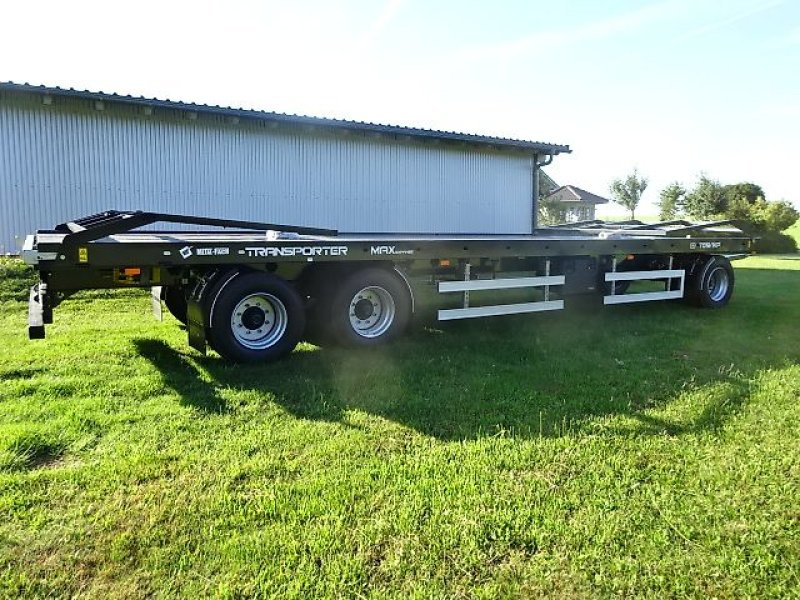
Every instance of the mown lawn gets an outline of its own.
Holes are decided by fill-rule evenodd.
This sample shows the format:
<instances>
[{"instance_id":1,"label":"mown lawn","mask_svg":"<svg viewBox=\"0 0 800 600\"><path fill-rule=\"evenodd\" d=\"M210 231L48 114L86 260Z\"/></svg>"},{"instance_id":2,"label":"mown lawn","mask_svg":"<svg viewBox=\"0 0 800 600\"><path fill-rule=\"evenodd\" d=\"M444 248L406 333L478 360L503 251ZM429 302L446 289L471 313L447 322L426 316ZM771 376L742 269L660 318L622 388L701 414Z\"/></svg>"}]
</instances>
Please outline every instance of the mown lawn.
<instances>
[{"instance_id":1,"label":"mown lawn","mask_svg":"<svg viewBox=\"0 0 800 600\"><path fill-rule=\"evenodd\" d=\"M60 307L44 341L28 342L25 333L25 271L15 262L0 263L0 592L6 597L83 596L99 598L152 596L289 597L586 597L591 596L800 597L800 260L752 258L737 263L737 290L730 307L716 312L663 303L505 318L422 329L388 349L366 352L300 347L289 360L269 366L229 366L188 349L176 320L153 321L147 296L133 292L84 294Z\"/></svg>"}]
</instances>

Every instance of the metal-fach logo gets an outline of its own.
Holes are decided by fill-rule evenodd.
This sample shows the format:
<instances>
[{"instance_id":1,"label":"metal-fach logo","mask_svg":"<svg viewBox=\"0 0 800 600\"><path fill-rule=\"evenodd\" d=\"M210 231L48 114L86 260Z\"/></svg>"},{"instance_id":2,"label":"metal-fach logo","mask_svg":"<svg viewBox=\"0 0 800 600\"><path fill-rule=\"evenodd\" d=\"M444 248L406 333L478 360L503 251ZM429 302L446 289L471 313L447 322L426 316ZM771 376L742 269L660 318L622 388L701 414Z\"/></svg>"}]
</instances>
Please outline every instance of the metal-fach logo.
<instances>
[{"instance_id":1,"label":"metal-fach logo","mask_svg":"<svg viewBox=\"0 0 800 600\"><path fill-rule=\"evenodd\" d=\"M222 256L230 254L230 249L227 247L209 247L205 248L199 248L195 251L197 256Z\"/></svg>"},{"instance_id":2,"label":"metal-fach logo","mask_svg":"<svg viewBox=\"0 0 800 600\"><path fill-rule=\"evenodd\" d=\"M188 259L193 254L191 246L183 246L185 247L181 248L179 252L183 259Z\"/></svg>"}]
</instances>

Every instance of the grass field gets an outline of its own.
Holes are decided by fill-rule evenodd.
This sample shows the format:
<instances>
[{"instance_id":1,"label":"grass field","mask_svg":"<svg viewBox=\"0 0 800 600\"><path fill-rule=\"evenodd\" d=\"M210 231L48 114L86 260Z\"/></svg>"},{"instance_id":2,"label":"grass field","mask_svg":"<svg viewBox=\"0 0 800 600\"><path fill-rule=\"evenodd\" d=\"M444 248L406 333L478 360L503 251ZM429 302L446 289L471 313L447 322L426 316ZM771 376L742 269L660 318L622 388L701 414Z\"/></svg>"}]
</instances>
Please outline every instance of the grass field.
<instances>
[{"instance_id":1,"label":"grass field","mask_svg":"<svg viewBox=\"0 0 800 600\"><path fill-rule=\"evenodd\" d=\"M45 341L26 341L26 272L17 262L0 262L0 592L6 597L136 597L143 596L296 597L587 597L591 596L800 597L800 259L751 258L737 263L737 290L730 306L718 312L660 303L487 320L419 330L390 348L366 352L301 346L287 361L269 366L229 366L189 350L176 320L152 321L148 296L133 292L84 294L60 306Z\"/></svg>"}]
</instances>

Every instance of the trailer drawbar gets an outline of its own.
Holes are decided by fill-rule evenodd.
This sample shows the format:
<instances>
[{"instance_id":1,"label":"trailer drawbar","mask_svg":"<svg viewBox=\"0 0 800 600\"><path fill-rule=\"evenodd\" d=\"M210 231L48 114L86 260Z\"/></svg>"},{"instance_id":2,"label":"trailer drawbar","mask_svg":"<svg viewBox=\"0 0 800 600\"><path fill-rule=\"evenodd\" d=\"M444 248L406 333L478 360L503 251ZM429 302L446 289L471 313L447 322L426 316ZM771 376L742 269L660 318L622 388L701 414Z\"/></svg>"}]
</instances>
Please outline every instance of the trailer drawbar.
<instances>
[{"instance_id":1,"label":"trailer drawbar","mask_svg":"<svg viewBox=\"0 0 800 600\"><path fill-rule=\"evenodd\" d=\"M28 235L21 256L38 270L40 281L29 290L29 338L43 338L56 306L78 290L105 288L152 288L156 310L163 304L187 329L190 346L204 353L208 345L226 359L237 362L270 362L286 356L302 338L319 344L334 343L365 347L387 342L402 334L422 305L450 299L449 306L435 312L439 321L560 310L576 296L593 297L607 305L660 300L681 300L698 307L719 308L728 304L735 284L730 259L750 254L753 239L731 221L694 224L680 219L658 223L585 221L537 229L526 235L342 234L334 230L148 212L110 210ZM139 229L158 223L175 223L184 228L180 231ZM187 225L209 229L185 231Z\"/></svg>"}]
</instances>

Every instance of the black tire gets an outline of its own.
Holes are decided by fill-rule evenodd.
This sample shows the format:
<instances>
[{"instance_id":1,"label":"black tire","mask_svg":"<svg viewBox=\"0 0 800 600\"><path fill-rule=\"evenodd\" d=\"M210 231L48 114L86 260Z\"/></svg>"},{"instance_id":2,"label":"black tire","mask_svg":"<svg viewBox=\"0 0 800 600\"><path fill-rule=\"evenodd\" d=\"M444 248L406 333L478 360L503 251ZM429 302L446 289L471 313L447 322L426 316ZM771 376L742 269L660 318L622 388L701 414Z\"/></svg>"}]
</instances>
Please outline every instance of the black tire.
<instances>
[{"instance_id":1,"label":"black tire","mask_svg":"<svg viewBox=\"0 0 800 600\"><path fill-rule=\"evenodd\" d=\"M327 318L328 325L325 338L352 347L369 347L389 342L404 333L411 321L411 298L406 283L394 272L380 268L366 268L350 274L336 287L329 304L325 306L323 298L321 309L318 314L319 318Z\"/></svg>"},{"instance_id":2,"label":"black tire","mask_svg":"<svg viewBox=\"0 0 800 600\"><path fill-rule=\"evenodd\" d=\"M280 359L292 351L299 341L305 326L305 313L301 297L292 285L273 274L254 272L237 275L222 287L213 305L210 323L212 346L220 355L229 360L243 363L270 362Z\"/></svg>"},{"instance_id":3,"label":"black tire","mask_svg":"<svg viewBox=\"0 0 800 600\"><path fill-rule=\"evenodd\" d=\"M697 261L691 270L687 270L687 277L685 295L686 303L705 308L721 308L728 304L734 289L734 272L729 260L722 256L715 255Z\"/></svg>"},{"instance_id":4,"label":"black tire","mask_svg":"<svg viewBox=\"0 0 800 600\"><path fill-rule=\"evenodd\" d=\"M168 310L174 317L184 325L187 325L187 303L184 288L177 286L166 286L162 288L162 299Z\"/></svg>"}]
</instances>

